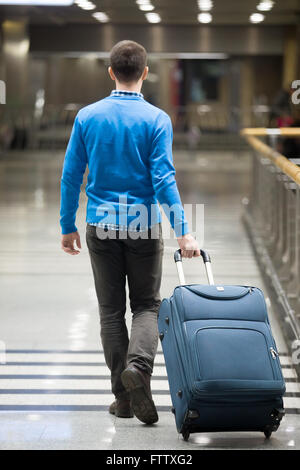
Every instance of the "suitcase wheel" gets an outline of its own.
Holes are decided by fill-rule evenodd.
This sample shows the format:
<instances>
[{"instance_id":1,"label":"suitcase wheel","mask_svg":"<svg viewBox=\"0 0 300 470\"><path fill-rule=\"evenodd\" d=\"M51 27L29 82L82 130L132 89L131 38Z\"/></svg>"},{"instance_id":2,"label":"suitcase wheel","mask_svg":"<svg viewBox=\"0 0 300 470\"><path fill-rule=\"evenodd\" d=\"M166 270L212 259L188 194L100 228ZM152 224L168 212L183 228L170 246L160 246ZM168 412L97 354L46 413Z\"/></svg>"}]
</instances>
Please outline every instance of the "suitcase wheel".
<instances>
[{"instance_id":1,"label":"suitcase wheel","mask_svg":"<svg viewBox=\"0 0 300 470\"><path fill-rule=\"evenodd\" d=\"M182 434L184 441L188 441L190 436L190 432L188 430L184 430L186 431L182 432Z\"/></svg>"},{"instance_id":2,"label":"suitcase wheel","mask_svg":"<svg viewBox=\"0 0 300 470\"><path fill-rule=\"evenodd\" d=\"M270 428L266 428L264 431L264 436L265 434L266 439L269 439L270 438L272 434L272 430Z\"/></svg>"}]
</instances>

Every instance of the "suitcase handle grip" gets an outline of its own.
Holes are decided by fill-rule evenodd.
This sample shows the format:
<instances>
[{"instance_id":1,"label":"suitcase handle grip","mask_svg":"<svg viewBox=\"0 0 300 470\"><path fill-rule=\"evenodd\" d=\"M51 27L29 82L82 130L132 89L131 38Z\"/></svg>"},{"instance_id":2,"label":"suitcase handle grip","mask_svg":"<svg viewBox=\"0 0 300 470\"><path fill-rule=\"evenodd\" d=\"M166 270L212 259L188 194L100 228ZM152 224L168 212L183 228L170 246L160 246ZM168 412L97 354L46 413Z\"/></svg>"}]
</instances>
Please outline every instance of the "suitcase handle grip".
<instances>
[{"instance_id":1,"label":"suitcase handle grip","mask_svg":"<svg viewBox=\"0 0 300 470\"><path fill-rule=\"evenodd\" d=\"M203 261L204 263L211 262L211 260L210 256L207 251L201 249L200 251L201 257L202 255ZM174 256L174 261L177 262L181 262L182 260L181 249L179 249L175 251Z\"/></svg>"},{"instance_id":2,"label":"suitcase handle grip","mask_svg":"<svg viewBox=\"0 0 300 470\"><path fill-rule=\"evenodd\" d=\"M214 285L214 281L212 272L211 267L211 260L210 256L207 251L201 249L200 252L202 258L205 265L206 273L209 285ZM180 283L180 285L184 285L186 284L182 265L182 260L181 249L179 249L175 251L174 256L174 260L176 264L177 269Z\"/></svg>"}]
</instances>

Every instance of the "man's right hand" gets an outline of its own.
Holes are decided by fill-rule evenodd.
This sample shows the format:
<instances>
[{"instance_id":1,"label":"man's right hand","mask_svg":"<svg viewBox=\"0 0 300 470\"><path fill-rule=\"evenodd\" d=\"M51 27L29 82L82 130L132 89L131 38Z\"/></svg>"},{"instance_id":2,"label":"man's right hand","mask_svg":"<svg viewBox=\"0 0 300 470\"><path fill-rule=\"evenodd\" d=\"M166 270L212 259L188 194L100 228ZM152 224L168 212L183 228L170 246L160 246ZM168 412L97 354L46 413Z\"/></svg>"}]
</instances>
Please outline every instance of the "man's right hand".
<instances>
[{"instance_id":1,"label":"man's right hand","mask_svg":"<svg viewBox=\"0 0 300 470\"><path fill-rule=\"evenodd\" d=\"M198 243L191 234L187 234L185 235L177 238L178 243L181 250L181 253L182 257L190 258L195 257L199 257L200 255L200 249Z\"/></svg>"},{"instance_id":2,"label":"man's right hand","mask_svg":"<svg viewBox=\"0 0 300 470\"><path fill-rule=\"evenodd\" d=\"M77 248L81 249L81 245L79 233L77 231L72 233L62 235L61 244L61 248L67 253L72 255L76 255L80 253L79 249L75 249L75 242L76 244L76 248Z\"/></svg>"}]
</instances>

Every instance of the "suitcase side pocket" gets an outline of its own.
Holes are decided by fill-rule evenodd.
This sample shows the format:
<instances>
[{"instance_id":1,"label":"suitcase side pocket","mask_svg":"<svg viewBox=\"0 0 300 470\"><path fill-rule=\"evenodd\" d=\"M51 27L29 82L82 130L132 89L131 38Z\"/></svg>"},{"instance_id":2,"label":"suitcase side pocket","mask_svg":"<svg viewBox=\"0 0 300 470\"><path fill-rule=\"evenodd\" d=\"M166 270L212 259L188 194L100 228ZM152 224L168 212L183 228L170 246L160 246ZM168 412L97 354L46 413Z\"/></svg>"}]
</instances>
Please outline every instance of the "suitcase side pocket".
<instances>
[{"instance_id":1,"label":"suitcase side pocket","mask_svg":"<svg viewBox=\"0 0 300 470\"><path fill-rule=\"evenodd\" d=\"M260 390L262 395L275 392L282 395L284 391L284 383L278 358L273 346L272 338L266 325L262 323L249 324L249 322L228 322L228 325L224 322L213 325L211 321L209 325L194 329L190 346L191 357L193 361L194 377L194 388L196 382L209 384L209 393L223 394L221 383L225 384L228 391L247 394L258 394Z\"/></svg>"}]
</instances>

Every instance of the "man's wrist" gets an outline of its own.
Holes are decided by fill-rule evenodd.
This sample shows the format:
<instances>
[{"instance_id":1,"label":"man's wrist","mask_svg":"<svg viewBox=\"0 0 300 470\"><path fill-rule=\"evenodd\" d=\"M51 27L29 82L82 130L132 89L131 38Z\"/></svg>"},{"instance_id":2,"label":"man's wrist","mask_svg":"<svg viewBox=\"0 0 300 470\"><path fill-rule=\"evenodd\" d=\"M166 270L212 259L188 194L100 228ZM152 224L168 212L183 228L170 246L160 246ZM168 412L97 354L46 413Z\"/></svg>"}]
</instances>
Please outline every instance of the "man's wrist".
<instances>
[{"instance_id":1,"label":"man's wrist","mask_svg":"<svg viewBox=\"0 0 300 470\"><path fill-rule=\"evenodd\" d=\"M193 236L189 233L187 233L181 236L179 236L178 235L177 240L180 240L192 237Z\"/></svg>"}]
</instances>

